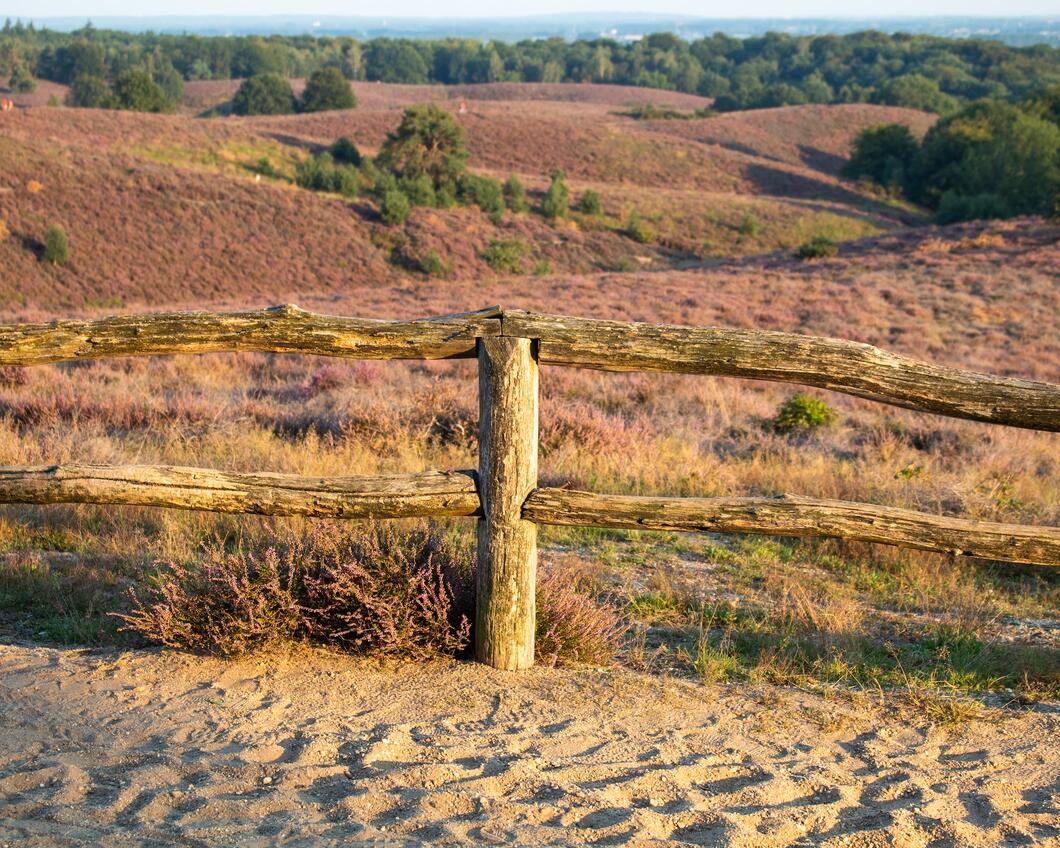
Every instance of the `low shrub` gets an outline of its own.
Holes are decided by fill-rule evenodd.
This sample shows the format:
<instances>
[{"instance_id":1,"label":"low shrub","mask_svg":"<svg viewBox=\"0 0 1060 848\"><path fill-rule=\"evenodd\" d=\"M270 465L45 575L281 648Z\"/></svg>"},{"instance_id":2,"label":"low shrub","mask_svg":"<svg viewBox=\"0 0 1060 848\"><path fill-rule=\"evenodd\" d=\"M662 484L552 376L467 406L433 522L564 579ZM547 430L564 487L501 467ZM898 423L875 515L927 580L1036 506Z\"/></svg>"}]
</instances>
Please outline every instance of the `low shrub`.
<instances>
[{"instance_id":1,"label":"low shrub","mask_svg":"<svg viewBox=\"0 0 1060 848\"><path fill-rule=\"evenodd\" d=\"M266 540L256 550L227 551L220 543L207 548L201 563L186 565L169 564L146 585L130 591L131 612L116 615L126 629L154 643L186 650L232 656L287 643L317 644L357 654L422 659L463 654L472 645L474 604L474 555L470 547L454 542L426 521L401 531L391 523L354 525L318 522L306 532L289 531ZM546 664L610 662L618 650L627 627L613 607L596 603L594 588L576 572L562 570L542 575L537 588L537 660Z\"/></svg>"},{"instance_id":2,"label":"low shrub","mask_svg":"<svg viewBox=\"0 0 1060 848\"><path fill-rule=\"evenodd\" d=\"M519 178L513 174L505 182L503 188L503 192L505 203L508 209L514 212L521 213L528 211L528 205L526 198L525 186Z\"/></svg>"},{"instance_id":3,"label":"low shrub","mask_svg":"<svg viewBox=\"0 0 1060 848\"><path fill-rule=\"evenodd\" d=\"M654 234L650 227L645 224L638 211L632 210L628 217L624 232L629 237L635 241L642 244L651 242L654 238Z\"/></svg>"},{"instance_id":4,"label":"low shrub","mask_svg":"<svg viewBox=\"0 0 1060 848\"><path fill-rule=\"evenodd\" d=\"M349 197L354 197L359 193L360 182L357 172L349 166L337 164L330 154L324 153L300 162L297 167L295 181L297 185L308 190L337 193Z\"/></svg>"},{"instance_id":5,"label":"low shrub","mask_svg":"<svg viewBox=\"0 0 1060 848\"><path fill-rule=\"evenodd\" d=\"M545 574L539 578L536 595L537 611L535 653L537 661L551 665L573 662L595 664L605 664L613 660L629 627L610 606L597 604L594 589L576 570L561 569Z\"/></svg>"},{"instance_id":6,"label":"low shrub","mask_svg":"<svg viewBox=\"0 0 1060 848\"><path fill-rule=\"evenodd\" d=\"M132 590L133 611L119 615L127 629L166 646L226 655L238 655L275 644L301 641L327 645L355 653L425 658L459 653L468 647L471 629L472 559L468 551L456 548L426 524L402 533L391 524L369 524L353 530L338 525L318 523L307 533L292 533L274 541L263 550L228 553L220 546L207 549L204 560L197 568L171 564L156 583L139 592Z\"/></svg>"},{"instance_id":7,"label":"low shrub","mask_svg":"<svg viewBox=\"0 0 1060 848\"><path fill-rule=\"evenodd\" d=\"M69 259L69 246L67 234L61 226L51 225L45 232L42 260L55 265L65 265Z\"/></svg>"},{"instance_id":8,"label":"low shrub","mask_svg":"<svg viewBox=\"0 0 1060 848\"><path fill-rule=\"evenodd\" d=\"M399 180L398 189L406 196L411 206L434 206L436 202L436 194L434 185L427 174L422 174L416 177L406 177Z\"/></svg>"},{"instance_id":9,"label":"low shrub","mask_svg":"<svg viewBox=\"0 0 1060 848\"><path fill-rule=\"evenodd\" d=\"M411 212L411 205L405 194L399 190L393 189L385 192L380 203L380 211L383 222L390 226L397 226L405 223Z\"/></svg>"},{"instance_id":10,"label":"low shrub","mask_svg":"<svg viewBox=\"0 0 1060 848\"><path fill-rule=\"evenodd\" d=\"M263 155L252 169L256 173L271 178L280 178L282 175L273 165L269 157Z\"/></svg>"},{"instance_id":11,"label":"low shrub","mask_svg":"<svg viewBox=\"0 0 1060 848\"><path fill-rule=\"evenodd\" d=\"M753 214L748 212L743 215L739 224L738 230L741 235L752 237L758 234L761 228L757 219Z\"/></svg>"},{"instance_id":12,"label":"low shrub","mask_svg":"<svg viewBox=\"0 0 1060 848\"><path fill-rule=\"evenodd\" d=\"M838 246L834 240L826 236L819 235L800 245L797 249L795 254L798 259L804 261L813 259L833 257L837 255L838 251Z\"/></svg>"},{"instance_id":13,"label":"low shrub","mask_svg":"<svg viewBox=\"0 0 1060 848\"><path fill-rule=\"evenodd\" d=\"M481 255L488 265L496 271L503 273L519 274L523 273L522 261L529 251L530 247L525 241L514 239L495 239L490 242L488 247Z\"/></svg>"},{"instance_id":14,"label":"low shrub","mask_svg":"<svg viewBox=\"0 0 1060 848\"><path fill-rule=\"evenodd\" d=\"M503 191L499 182L490 178L472 174L464 174L459 180L459 197L463 203L477 206L495 222L499 222L505 209L505 204Z\"/></svg>"},{"instance_id":15,"label":"low shrub","mask_svg":"<svg viewBox=\"0 0 1060 848\"><path fill-rule=\"evenodd\" d=\"M566 183L564 172L558 169L552 172L550 185L542 201L541 212L548 220L554 220L567 216L569 209L569 190Z\"/></svg>"},{"instance_id":16,"label":"low shrub","mask_svg":"<svg viewBox=\"0 0 1060 848\"><path fill-rule=\"evenodd\" d=\"M586 190L579 199L578 207L578 211L591 216L600 216L603 212L602 200L600 194L593 190Z\"/></svg>"},{"instance_id":17,"label":"low shrub","mask_svg":"<svg viewBox=\"0 0 1060 848\"><path fill-rule=\"evenodd\" d=\"M330 154L336 162L357 167L362 164L363 158L359 150L353 142L348 138L344 136L339 138L333 143L329 149Z\"/></svg>"},{"instance_id":18,"label":"low shrub","mask_svg":"<svg viewBox=\"0 0 1060 848\"><path fill-rule=\"evenodd\" d=\"M776 432L784 434L799 431L809 431L834 424L838 419L837 412L824 402L798 392L782 404L771 422L771 428Z\"/></svg>"}]
</instances>

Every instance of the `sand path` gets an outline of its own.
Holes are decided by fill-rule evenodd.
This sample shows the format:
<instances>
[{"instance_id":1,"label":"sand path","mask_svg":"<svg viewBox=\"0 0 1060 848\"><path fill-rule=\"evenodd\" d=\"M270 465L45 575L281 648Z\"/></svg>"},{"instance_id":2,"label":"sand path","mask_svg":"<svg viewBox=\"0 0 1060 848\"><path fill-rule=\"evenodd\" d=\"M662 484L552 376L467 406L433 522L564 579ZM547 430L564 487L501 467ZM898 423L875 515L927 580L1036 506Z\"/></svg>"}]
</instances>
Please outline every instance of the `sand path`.
<instances>
[{"instance_id":1,"label":"sand path","mask_svg":"<svg viewBox=\"0 0 1060 848\"><path fill-rule=\"evenodd\" d=\"M536 670L517 677L466 664L388 668L314 651L232 663L160 651L96 652L0 644L0 846L117 846L538 845L583 844L770 846L943 846L1060 845L1060 709L1006 710L1000 720L978 720L955 731L866 698L822 697L784 688L709 687L621 670Z\"/></svg>"}]
</instances>

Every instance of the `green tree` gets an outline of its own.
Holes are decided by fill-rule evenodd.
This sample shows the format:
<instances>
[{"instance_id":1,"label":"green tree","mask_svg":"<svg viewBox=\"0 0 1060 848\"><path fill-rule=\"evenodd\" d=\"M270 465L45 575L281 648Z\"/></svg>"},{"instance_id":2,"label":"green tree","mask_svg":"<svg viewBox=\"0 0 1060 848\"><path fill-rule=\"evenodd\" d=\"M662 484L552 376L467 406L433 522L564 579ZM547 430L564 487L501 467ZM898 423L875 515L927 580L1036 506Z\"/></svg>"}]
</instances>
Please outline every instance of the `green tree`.
<instances>
[{"instance_id":1,"label":"green tree","mask_svg":"<svg viewBox=\"0 0 1060 848\"><path fill-rule=\"evenodd\" d=\"M569 190L566 183L563 170L557 169L552 172L550 185L542 201L541 211L544 216L550 220L554 220L566 216L569 210Z\"/></svg>"},{"instance_id":2,"label":"green tree","mask_svg":"<svg viewBox=\"0 0 1060 848\"><path fill-rule=\"evenodd\" d=\"M65 97L66 105L81 108L113 108L115 104L113 93L108 83L100 77L84 75L76 78L70 87Z\"/></svg>"},{"instance_id":3,"label":"green tree","mask_svg":"<svg viewBox=\"0 0 1060 848\"><path fill-rule=\"evenodd\" d=\"M945 218L950 219L980 217L1004 217L1021 214L1051 214L1060 195L1060 128L1044 119L1028 114L1012 105L993 101L979 101L935 125L925 136L916 165L916 178L911 187L914 198L940 211L945 197Z\"/></svg>"},{"instance_id":4,"label":"green tree","mask_svg":"<svg viewBox=\"0 0 1060 848\"><path fill-rule=\"evenodd\" d=\"M23 94L31 93L36 90L37 83L24 64L18 63L14 67L9 80L9 87L13 92Z\"/></svg>"},{"instance_id":5,"label":"green tree","mask_svg":"<svg viewBox=\"0 0 1060 848\"><path fill-rule=\"evenodd\" d=\"M44 250L42 256L43 261L57 265L65 265L69 259L69 246L67 234L61 226L53 225L46 230L44 240Z\"/></svg>"},{"instance_id":6,"label":"green tree","mask_svg":"<svg viewBox=\"0 0 1060 848\"><path fill-rule=\"evenodd\" d=\"M842 172L843 176L854 179L865 177L882 186L903 188L914 165L920 146L906 125L896 124L883 124L865 129L854 140L851 157L844 166Z\"/></svg>"},{"instance_id":7,"label":"green tree","mask_svg":"<svg viewBox=\"0 0 1060 848\"><path fill-rule=\"evenodd\" d=\"M295 111L295 99L289 82L282 76L272 73L265 73L250 77L241 84L233 99L232 110L237 115L266 115L289 114Z\"/></svg>"},{"instance_id":8,"label":"green tree","mask_svg":"<svg viewBox=\"0 0 1060 848\"><path fill-rule=\"evenodd\" d=\"M359 150L353 142L347 137L344 136L337 139L331 146L329 151L334 160L341 163L357 167L362 164L363 158Z\"/></svg>"},{"instance_id":9,"label":"green tree","mask_svg":"<svg viewBox=\"0 0 1060 848\"><path fill-rule=\"evenodd\" d=\"M402 177L415 178L426 173L437 190L446 186L454 186L466 167L467 154L464 144L464 131L450 113L434 104L414 106L406 110L397 129L387 135L376 163Z\"/></svg>"},{"instance_id":10,"label":"green tree","mask_svg":"<svg viewBox=\"0 0 1060 848\"><path fill-rule=\"evenodd\" d=\"M1039 90L1025 101L1024 108L1030 114L1060 127L1060 83Z\"/></svg>"},{"instance_id":11,"label":"green tree","mask_svg":"<svg viewBox=\"0 0 1060 848\"><path fill-rule=\"evenodd\" d=\"M138 68L128 68L117 76L113 86L116 102L119 108L138 112L163 112L170 111L174 105L162 89L145 70Z\"/></svg>"},{"instance_id":12,"label":"green tree","mask_svg":"<svg viewBox=\"0 0 1060 848\"><path fill-rule=\"evenodd\" d=\"M302 111L309 112L350 109L357 107L357 101L348 81L336 67L326 67L312 74L309 78L302 96Z\"/></svg>"},{"instance_id":13,"label":"green tree","mask_svg":"<svg viewBox=\"0 0 1060 848\"><path fill-rule=\"evenodd\" d=\"M873 99L877 103L910 108L944 115L952 113L959 105L959 100L941 91L938 82L919 74L905 74L889 80L879 87Z\"/></svg>"}]
</instances>

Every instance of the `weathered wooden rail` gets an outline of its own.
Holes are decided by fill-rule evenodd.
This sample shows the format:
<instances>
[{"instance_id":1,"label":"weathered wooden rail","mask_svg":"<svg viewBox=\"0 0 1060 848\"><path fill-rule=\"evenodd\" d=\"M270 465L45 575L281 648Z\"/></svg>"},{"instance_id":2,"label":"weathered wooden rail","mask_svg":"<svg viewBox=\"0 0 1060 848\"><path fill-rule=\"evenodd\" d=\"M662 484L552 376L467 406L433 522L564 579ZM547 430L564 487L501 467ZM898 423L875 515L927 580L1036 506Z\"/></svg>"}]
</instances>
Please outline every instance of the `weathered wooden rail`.
<instances>
[{"instance_id":1,"label":"weathered wooden rail","mask_svg":"<svg viewBox=\"0 0 1060 848\"><path fill-rule=\"evenodd\" d=\"M476 655L496 668L523 669L533 663L538 524L844 538L1018 563L1060 565L1060 528L1006 524L942 516L891 507L784 495L773 498L669 498L598 494L537 486L539 363L617 371L650 371L729 376L810 385L915 410L1030 429L1060 432L1060 386L940 367L849 341L773 332L668 326L570 318L494 308L415 321L384 321L317 315L287 305L258 311L223 313L192 312L0 326L0 366L24 366L108 357L243 351L295 353L367 359L479 359L479 469L377 476L314 477L269 473L232 473L188 467L63 465L0 468L0 503L54 504L59 503L127 504L239 513L361 519L475 515L478 520Z\"/></svg>"}]
</instances>

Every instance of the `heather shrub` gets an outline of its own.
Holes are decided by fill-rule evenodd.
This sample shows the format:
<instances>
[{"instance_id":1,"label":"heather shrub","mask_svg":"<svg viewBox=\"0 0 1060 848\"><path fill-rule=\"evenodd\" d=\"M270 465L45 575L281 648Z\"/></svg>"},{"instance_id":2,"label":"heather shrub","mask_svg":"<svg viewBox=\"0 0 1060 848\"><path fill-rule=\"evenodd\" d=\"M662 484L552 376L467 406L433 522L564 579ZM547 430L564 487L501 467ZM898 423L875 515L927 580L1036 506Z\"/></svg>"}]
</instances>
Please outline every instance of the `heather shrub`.
<instances>
[{"instance_id":1,"label":"heather shrub","mask_svg":"<svg viewBox=\"0 0 1060 848\"><path fill-rule=\"evenodd\" d=\"M527 242L516 239L496 239L491 241L481 255L490 267L499 272L517 274L523 273L522 260L528 253L530 248Z\"/></svg>"},{"instance_id":2,"label":"heather shrub","mask_svg":"<svg viewBox=\"0 0 1060 848\"><path fill-rule=\"evenodd\" d=\"M460 653L469 644L472 607L472 558L469 551L455 547L429 525L421 524L411 531L399 531L391 524L370 524L352 527L318 522L306 533L288 533L261 550L228 552L218 545L206 550L202 563L195 566L169 565L155 583L131 594L133 610L120 616L126 627L151 641L177 648L236 656L270 645L301 641L337 647L352 653L423 658Z\"/></svg>"},{"instance_id":3,"label":"heather shrub","mask_svg":"<svg viewBox=\"0 0 1060 848\"><path fill-rule=\"evenodd\" d=\"M46 230L44 241L44 248L42 256L43 261L58 265L63 265L67 263L69 258L69 247L67 234L61 226L53 225Z\"/></svg>"},{"instance_id":4,"label":"heather shrub","mask_svg":"<svg viewBox=\"0 0 1060 848\"><path fill-rule=\"evenodd\" d=\"M828 237L819 235L812 238L798 247L795 254L797 258L804 261L819 258L825 258L837 256L838 250L838 246L835 241Z\"/></svg>"},{"instance_id":5,"label":"heather shrub","mask_svg":"<svg viewBox=\"0 0 1060 848\"><path fill-rule=\"evenodd\" d=\"M390 226L397 226L403 224L409 217L411 210L411 205L405 194L399 190L393 189L385 192L380 203L380 211L383 222Z\"/></svg>"},{"instance_id":6,"label":"heather shrub","mask_svg":"<svg viewBox=\"0 0 1060 848\"><path fill-rule=\"evenodd\" d=\"M566 216L569 208L569 190L566 184L565 176L562 170L553 171L550 185L542 201L541 212L547 219L554 220Z\"/></svg>"},{"instance_id":7,"label":"heather shrub","mask_svg":"<svg viewBox=\"0 0 1060 848\"><path fill-rule=\"evenodd\" d=\"M782 404L771 423L772 429L776 432L785 434L797 431L808 431L831 425L839 418L837 412L824 402L798 392Z\"/></svg>"},{"instance_id":8,"label":"heather shrub","mask_svg":"<svg viewBox=\"0 0 1060 848\"><path fill-rule=\"evenodd\" d=\"M154 579L130 591L131 612L116 614L125 628L151 642L185 650L235 656L282 644L307 643L335 648L355 654L423 659L462 654L471 647L474 610L474 551L469 547L452 541L431 524L422 521L403 531L391 523L350 524L317 522L306 532L287 531L252 550L228 551L220 543L205 548L202 561L192 565L168 564ZM567 662L602 663L612 660L627 628L613 607L596 603L594 587L577 572L562 570L542 575L537 586L537 660L551 665Z\"/></svg>"},{"instance_id":9,"label":"heather shrub","mask_svg":"<svg viewBox=\"0 0 1060 848\"><path fill-rule=\"evenodd\" d=\"M603 212L602 200L600 194L593 190L586 190L579 199L578 210L584 214L592 216L600 216Z\"/></svg>"},{"instance_id":10,"label":"heather shrub","mask_svg":"<svg viewBox=\"0 0 1060 848\"><path fill-rule=\"evenodd\" d=\"M503 187L503 192L505 203L508 209L514 212L520 213L528 211L528 206L526 198L525 186L517 176L513 174L508 177Z\"/></svg>"},{"instance_id":11,"label":"heather shrub","mask_svg":"<svg viewBox=\"0 0 1060 848\"><path fill-rule=\"evenodd\" d=\"M539 576L536 595L537 614L535 648L535 657L538 662L553 665L573 662L596 664L605 664L613 660L621 645L627 626L612 607L596 603L592 586L578 572L568 569L559 569Z\"/></svg>"}]
</instances>

